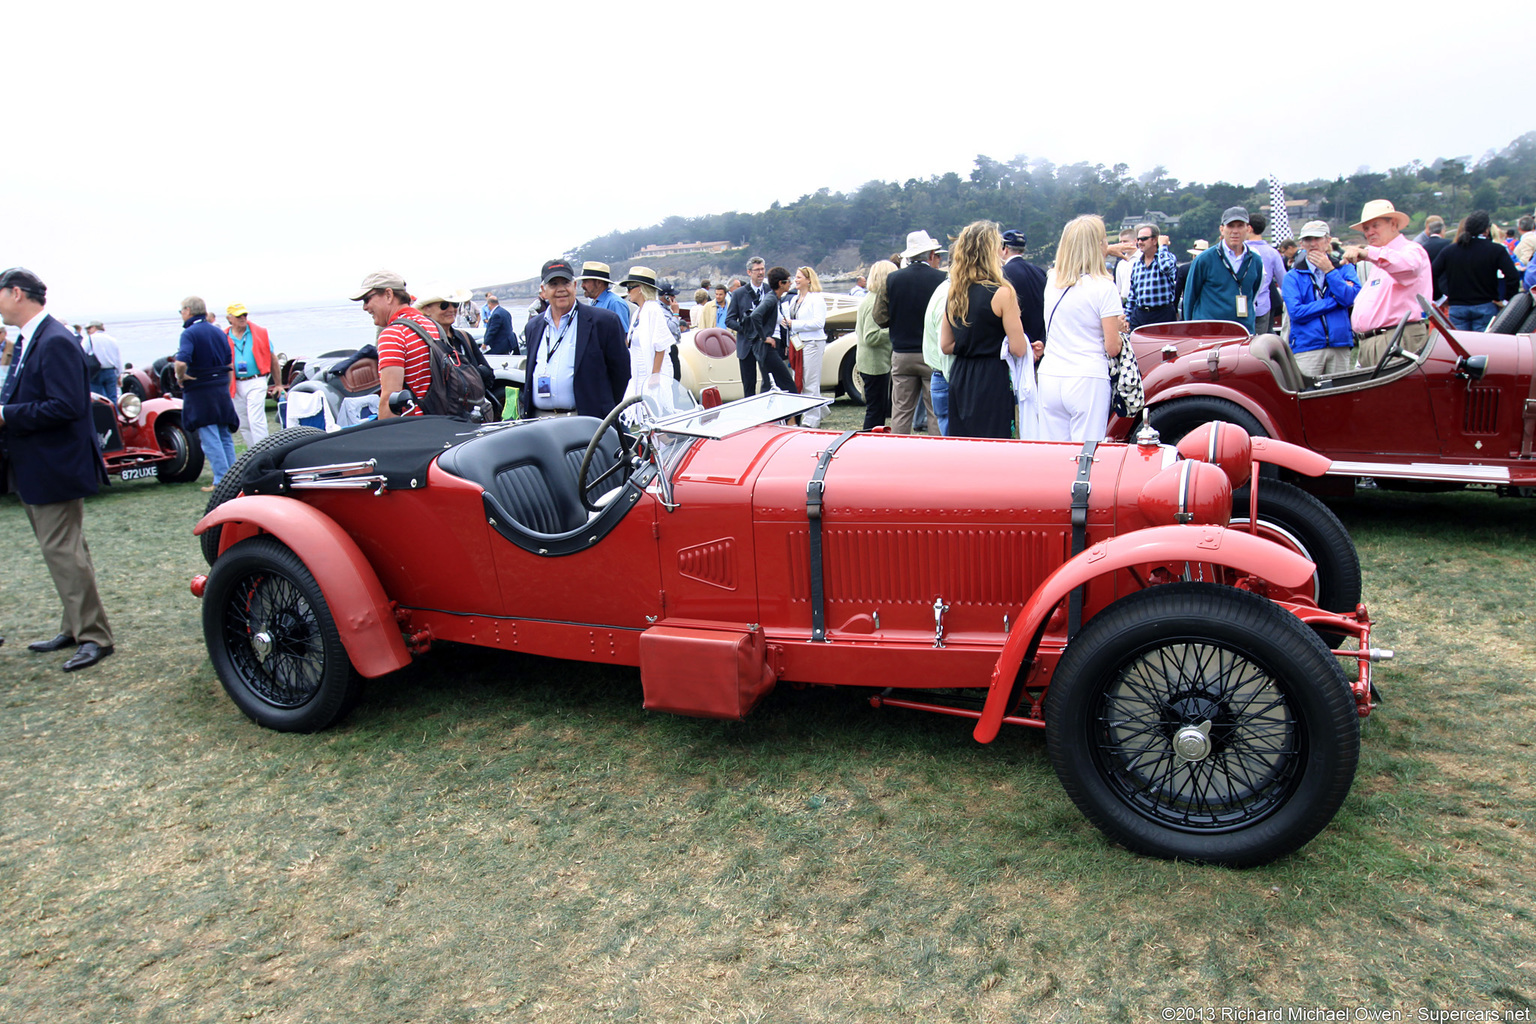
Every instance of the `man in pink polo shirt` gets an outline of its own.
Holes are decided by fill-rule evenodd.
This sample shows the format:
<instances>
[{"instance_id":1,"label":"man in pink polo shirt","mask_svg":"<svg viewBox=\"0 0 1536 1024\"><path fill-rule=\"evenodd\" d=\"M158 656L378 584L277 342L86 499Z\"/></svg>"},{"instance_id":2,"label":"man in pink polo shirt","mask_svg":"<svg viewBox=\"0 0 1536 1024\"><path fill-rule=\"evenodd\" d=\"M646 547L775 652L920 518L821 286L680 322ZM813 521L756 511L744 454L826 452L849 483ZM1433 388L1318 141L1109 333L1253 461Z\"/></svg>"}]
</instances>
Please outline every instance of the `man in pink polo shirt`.
<instances>
[{"instance_id":1,"label":"man in pink polo shirt","mask_svg":"<svg viewBox=\"0 0 1536 1024\"><path fill-rule=\"evenodd\" d=\"M1421 295L1429 302L1434 298L1430 259L1426 251L1401 234L1410 217L1396 210L1389 200L1372 200L1364 205L1360 222L1351 226L1365 235L1367 245L1345 246L1343 260L1355 264L1362 286L1352 309L1351 322L1358 346L1357 360L1361 367L1372 368L1380 361L1398 324L1407 316L1411 319L1401 342L1405 350L1416 353L1424 349L1429 333L1417 297Z\"/></svg>"}]
</instances>

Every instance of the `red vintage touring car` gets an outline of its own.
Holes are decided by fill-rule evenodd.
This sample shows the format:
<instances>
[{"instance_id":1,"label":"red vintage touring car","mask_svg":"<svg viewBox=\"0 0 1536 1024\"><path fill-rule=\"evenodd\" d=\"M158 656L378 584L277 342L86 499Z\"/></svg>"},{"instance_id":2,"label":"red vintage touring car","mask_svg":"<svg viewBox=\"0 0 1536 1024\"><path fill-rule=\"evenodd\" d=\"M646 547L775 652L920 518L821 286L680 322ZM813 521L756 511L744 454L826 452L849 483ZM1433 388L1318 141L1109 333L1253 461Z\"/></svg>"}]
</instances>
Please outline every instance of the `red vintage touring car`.
<instances>
[{"instance_id":1,"label":"red vintage touring car","mask_svg":"<svg viewBox=\"0 0 1536 1024\"><path fill-rule=\"evenodd\" d=\"M1131 335L1144 380L1149 421L1166 438L1175 440L1198 425L1214 419L1235 423L1251 433L1307 446L1332 460L1326 480L1307 486L1321 493L1348 493L1357 478L1370 477L1380 485L1422 489L1450 489L1471 484L1493 485L1510 492L1536 486L1536 365L1531 334L1455 332L1439 312L1420 299L1432 323L1427 342L1418 347L1402 345L1402 326L1377 364L1337 376L1316 378L1303 375L1286 343L1274 335L1251 338L1240 325L1218 321L1183 322L1142 327ZM1128 438L1135 425L1122 417L1111 422L1110 436Z\"/></svg>"},{"instance_id":2,"label":"red vintage touring car","mask_svg":"<svg viewBox=\"0 0 1536 1024\"><path fill-rule=\"evenodd\" d=\"M182 422L182 402L179 398L161 397L142 400L135 394L124 392L115 404L101 395L92 395L93 422L108 472L124 480L154 477L165 484L196 480L204 467L204 454L196 437L185 429Z\"/></svg>"},{"instance_id":3,"label":"red vintage touring car","mask_svg":"<svg viewBox=\"0 0 1536 1024\"><path fill-rule=\"evenodd\" d=\"M866 687L871 705L967 717L984 743L1006 725L1043 728L1054 766L1078 807L1110 837L1143 853L1239 865L1265 862L1301 846L1329 822L1350 787L1358 756L1359 720L1373 708L1371 622L1363 606L1319 608L1320 574L1287 529L1259 523L1249 479L1265 461L1307 474L1327 469L1321 456L1221 425L1191 433L1178 451L1148 433L1133 444L1074 445L805 430L784 424L820 400L774 392L708 409L668 381L598 420L576 417L478 426L436 417L395 418L328 435L300 428L272 436L245 455L196 527L212 570L195 579L211 661L231 699L255 722L278 730L320 730L344 714L362 678L385 675L444 640L638 668L645 707L687 715L740 719L776 684Z\"/></svg>"}]
</instances>

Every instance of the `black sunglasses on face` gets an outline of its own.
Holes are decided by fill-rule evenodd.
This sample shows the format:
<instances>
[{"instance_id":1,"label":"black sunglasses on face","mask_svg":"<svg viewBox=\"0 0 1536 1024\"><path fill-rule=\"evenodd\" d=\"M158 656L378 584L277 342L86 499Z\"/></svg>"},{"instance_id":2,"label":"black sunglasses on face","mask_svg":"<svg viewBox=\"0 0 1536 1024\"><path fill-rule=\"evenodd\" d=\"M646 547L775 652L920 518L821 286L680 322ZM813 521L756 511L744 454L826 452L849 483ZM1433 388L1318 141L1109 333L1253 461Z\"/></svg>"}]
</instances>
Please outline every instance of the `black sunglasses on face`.
<instances>
[{"instance_id":1,"label":"black sunglasses on face","mask_svg":"<svg viewBox=\"0 0 1536 1024\"><path fill-rule=\"evenodd\" d=\"M1139 242L1142 242L1152 240L1154 236L1138 236L1136 240Z\"/></svg>"}]
</instances>

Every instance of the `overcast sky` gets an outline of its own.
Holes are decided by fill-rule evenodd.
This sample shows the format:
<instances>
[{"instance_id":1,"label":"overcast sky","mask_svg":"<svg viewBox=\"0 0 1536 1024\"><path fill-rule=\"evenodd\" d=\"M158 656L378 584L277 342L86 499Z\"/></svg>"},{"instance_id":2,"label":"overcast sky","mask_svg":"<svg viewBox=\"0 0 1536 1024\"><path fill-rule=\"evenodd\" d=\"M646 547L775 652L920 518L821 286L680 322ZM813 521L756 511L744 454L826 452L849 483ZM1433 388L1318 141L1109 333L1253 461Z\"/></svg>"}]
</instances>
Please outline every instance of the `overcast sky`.
<instances>
[{"instance_id":1,"label":"overcast sky","mask_svg":"<svg viewBox=\"0 0 1536 1024\"><path fill-rule=\"evenodd\" d=\"M347 296L368 271L388 266L419 287L438 280L467 286L535 275L542 260L607 231L725 210L753 211L817 190L969 170L976 155L1128 164L1133 175L1162 164L1180 180L1252 183L1271 174L1293 181L1501 148L1531 126L1528 51L1536 4L1331 5L1202 3L808 4L778 8L713 5L397 3L87 4L67 0L7 10L7 135L1 265L28 265L50 285L49 308L71 317L174 309L185 294L260 306ZM1195 74L1167 73L1168 58L1209 57Z\"/></svg>"}]
</instances>

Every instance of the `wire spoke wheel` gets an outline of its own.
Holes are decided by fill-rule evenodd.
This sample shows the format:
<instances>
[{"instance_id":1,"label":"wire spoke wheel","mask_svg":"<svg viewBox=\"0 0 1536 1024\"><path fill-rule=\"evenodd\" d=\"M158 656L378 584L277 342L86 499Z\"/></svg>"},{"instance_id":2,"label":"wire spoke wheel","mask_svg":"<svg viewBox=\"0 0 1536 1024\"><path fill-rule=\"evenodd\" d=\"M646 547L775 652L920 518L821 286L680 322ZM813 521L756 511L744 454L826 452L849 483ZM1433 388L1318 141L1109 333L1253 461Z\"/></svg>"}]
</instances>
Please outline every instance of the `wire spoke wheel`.
<instances>
[{"instance_id":1,"label":"wire spoke wheel","mask_svg":"<svg viewBox=\"0 0 1536 1024\"><path fill-rule=\"evenodd\" d=\"M232 662L254 694L277 707L289 709L304 706L318 692L325 670L325 651L315 610L291 580L278 575L258 571L245 576L233 585L229 599L231 606L225 620L226 639Z\"/></svg>"},{"instance_id":2,"label":"wire spoke wheel","mask_svg":"<svg viewBox=\"0 0 1536 1024\"><path fill-rule=\"evenodd\" d=\"M1279 807L1295 784L1304 754L1294 715L1272 676L1240 653L1207 642L1159 647L1134 658L1100 695L1096 720L1100 737L1094 752L1104 773L1122 799L1148 817L1178 829L1221 831L1253 824Z\"/></svg>"},{"instance_id":3,"label":"wire spoke wheel","mask_svg":"<svg viewBox=\"0 0 1536 1024\"><path fill-rule=\"evenodd\" d=\"M1110 838L1140 853L1239 866L1267 863L1305 844L1329 822L1349 790L1358 758L1359 726L1351 692L1334 657L1316 634L1290 613L1252 593L1206 582L1156 586L1122 599L1095 616L1071 642L1056 669L1045 699L1046 739L1057 775L1078 808Z\"/></svg>"},{"instance_id":4,"label":"wire spoke wheel","mask_svg":"<svg viewBox=\"0 0 1536 1024\"><path fill-rule=\"evenodd\" d=\"M271 537L257 537L240 542L220 556L212 568L204 594L204 633L213 665L227 693L247 716L260 724L282 731L315 732L342 716L356 695L356 679L330 610L314 577L294 552Z\"/></svg>"}]
</instances>

